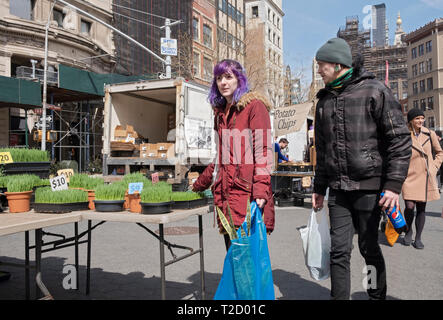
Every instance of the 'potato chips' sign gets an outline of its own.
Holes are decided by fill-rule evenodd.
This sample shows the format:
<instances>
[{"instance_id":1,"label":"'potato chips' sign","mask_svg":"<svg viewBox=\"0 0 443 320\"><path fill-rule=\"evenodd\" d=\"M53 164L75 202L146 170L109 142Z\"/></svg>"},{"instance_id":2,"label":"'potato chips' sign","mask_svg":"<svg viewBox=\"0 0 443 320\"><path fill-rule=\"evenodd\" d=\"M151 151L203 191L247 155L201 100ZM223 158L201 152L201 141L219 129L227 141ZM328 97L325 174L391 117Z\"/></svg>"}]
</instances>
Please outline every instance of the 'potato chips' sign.
<instances>
[{"instance_id":1,"label":"'potato chips' sign","mask_svg":"<svg viewBox=\"0 0 443 320\"><path fill-rule=\"evenodd\" d=\"M299 104L281 108L275 109L274 116L274 126L275 136L282 136L294 132L299 131L306 120L309 113L314 103L310 102L309 103Z\"/></svg>"}]
</instances>

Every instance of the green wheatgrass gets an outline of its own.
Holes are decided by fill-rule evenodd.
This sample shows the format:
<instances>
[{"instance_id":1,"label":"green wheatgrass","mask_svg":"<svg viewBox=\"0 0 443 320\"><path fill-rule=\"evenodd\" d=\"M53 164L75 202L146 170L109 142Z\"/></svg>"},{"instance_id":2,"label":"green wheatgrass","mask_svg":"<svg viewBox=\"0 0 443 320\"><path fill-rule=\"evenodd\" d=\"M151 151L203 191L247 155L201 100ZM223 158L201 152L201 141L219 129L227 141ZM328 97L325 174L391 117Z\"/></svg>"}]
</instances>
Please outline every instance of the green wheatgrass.
<instances>
[{"instance_id":1,"label":"green wheatgrass","mask_svg":"<svg viewBox=\"0 0 443 320\"><path fill-rule=\"evenodd\" d=\"M141 194L141 202L146 203L159 203L168 202L172 201L172 186L167 184L160 184L160 182L156 184L142 189L143 190Z\"/></svg>"},{"instance_id":2,"label":"green wheatgrass","mask_svg":"<svg viewBox=\"0 0 443 320\"><path fill-rule=\"evenodd\" d=\"M74 174L74 175L70 177L69 182L69 184L68 184L70 188L83 188L87 190L93 190L97 187L101 185L104 185L104 179L102 178L93 178L86 174Z\"/></svg>"},{"instance_id":3,"label":"green wheatgrass","mask_svg":"<svg viewBox=\"0 0 443 320\"><path fill-rule=\"evenodd\" d=\"M35 193L35 203L45 203L58 204L69 203L88 202L88 195L86 191L80 190L68 190L52 191L51 188L38 188Z\"/></svg>"},{"instance_id":4,"label":"green wheatgrass","mask_svg":"<svg viewBox=\"0 0 443 320\"><path fill-rule=\"evenodd\" d=\"M0 152L10 152L13 162L48 162L51 160L50 159L48 151L45 151L37 149L14 148L0 148Z\"/></svg>"},{"instance_id":5,"label":"green wheatgrass","mask_svg":"<svg viewBox=\"0 0 443 320\"><path fill-rule=\"evenodd\" d=\"M103 185L99 185L94 189L95 191L95 200L109 200L113 201L118 200L124 200L125 196L126 190L125 186L123 184L113 183L114 184Z\"/></svg>"},{"instance_id":6,"label":"green wheatgrass","mask_svg":"<svg viewBox=\"0 0 443 320\"><path fill-rule=\"evenodd\" d=\"M172 200L175 201L179 202L180 201L189 201L196 200L204 198L204 195L200 193L190 192L173 192L172 195Z\"/></svg>"},{"instance_id":7,"label":"green wheatgrass","mask_svg":"<svg viewBox=\"0 0 443 320\"><path fill-rule=\"evenodd\" d=\"M7 192L19 192L32 191L32 190L35 185L36 181L41 179L33 175L29 175L23 174L25 175L16 175L8 176L7 183L6 181Z\"/></svg>"}]
</instances>

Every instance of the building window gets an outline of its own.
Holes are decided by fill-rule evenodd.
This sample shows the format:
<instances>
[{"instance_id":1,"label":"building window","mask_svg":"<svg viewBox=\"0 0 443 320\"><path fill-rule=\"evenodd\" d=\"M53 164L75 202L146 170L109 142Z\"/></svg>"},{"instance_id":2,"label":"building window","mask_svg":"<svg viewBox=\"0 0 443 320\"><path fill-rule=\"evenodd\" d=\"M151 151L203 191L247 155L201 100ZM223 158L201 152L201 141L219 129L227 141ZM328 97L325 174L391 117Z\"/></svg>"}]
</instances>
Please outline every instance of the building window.
<instances>
[{"instance_id":1,"label":"building window","mask_svg":"<svg viewBox=\"0 0 443 320\"><path fill-rule=\"evenodd\" d=\"M411 51L411 55L412 59L418 58L417 57L417 48L415 47L416 48L412 48Z\"/></svg>"},{"instance_id":2,"label":"building window","mask_svg":"<svg viewBox=\"0 0 443 320\"><path fill-rule=\"evenodd\" d=\"M418 102L420 101L416 100L414 101L413 102L413 108L418 108L419 107Z\"/></svg>"},{"instance_id":3,"label":"building window","mask_svg":"<svg viewBox=\"0 0 443 320\"><path fill-rule=\"evenodd\" d=\"M433 110L434 106L434 102L433 97L428 97L428 108L429 110Z\"/></svg>"},{"instance_id":4,"label":"building window","mask_svg":"<svg viewBox=\"0 0 443 320\"><path fill-rule=\"evenodd\" d=\"M280 18L277 18L277 27L280 31Z\"/></svg>"},{"instance_id":5,"label":"building window","mask_svg":"<svg viewBox=\"0 0 443 320\"><path fill-rule=\"evenodd\" d=\"M212 28L209 26L205 24L203 26L203 41L205 46L212 48Z\"/></svg>"},{"instance_id":6,"label":"building window","mask_svg":"<svg viewBox=\"0 0 443 320\"><path fill-rule=\"evenodd\" d=\"M418 94L418 84L419 83L415 82L413 84L413 93L414 95Z\"/></svg>"},{"instance_id":7,"label":"building window","mask_svg":"<svg viewBox=\"0 0 443 320\"><path fill-rule=\"evenodd\" d=\"M218 28L218 41L222 43L226 43L227 37L227 32L224 30L220 28Z\"/></svg>"},{"instance_id":8,"label":"building window","mask_svg":"<svg viewBox=\"0 0 443 320\"><path fill-rule=\"evenodd\" d=\"M268 20L271 21L271 11L272 10L268 9Z\"/></svg>"},{"instance_id":9,"label":"building window","mask_svg":"<svg viewBox=\"0 0 443 320\"><path fill-rule=\"evenodd\" d=\"M427 43L426 41L426 53L432 52L432 41L428 41Z\"/></svg>"},{"instance_id":10,"label":"building window","mask_svg":"<svg viewBox=\"0 0 443 320\"><path fill-rule=\"evenodd\" d=\"M193 34L193 38L195 41L199 41L200 37L199 36L199 19L195 18L194 17L192 22Z\"/></svg>"},{"instance_id":11,"label":"building window","mask_svg":"<svg viewBox=\"0 0 443 320\"><path fill-rule=\"evenodd\" d=\"M212 61L208 58L204 57L203 67L204 69L204 78L207 80L211 80L212 78L212 74L213 70Z\"/></svg>"},{"instance_id":12,"label":"building window","mask_svg":"<svg viewBox=\"0 0 443 320\"><path fill-rule=\"evenodd\" d=\"M427 72L433 71L432 70L432 58L429 58L426 62L426 68Z\"/></svg>"},{"instance_id":13,"label":"building window","mask_svg":"<svg viewBox=\"0 0 443 320\"><path fill-rule=\"evenodd\" d=\"M269 41L272 41L271 33L271 29L269 29L268 32L268 37Z\"/></svg>"},{"instance_id":14,"label":"building window","mask_svg":"<svg viewBox=\"0 0 443 320\"><path fill-rule=\"evenodd\" d=\"M420 107L422 111L426 111L426 99L421 99L420 102Z\"/></svg>"},{"instance_id":15,"label":"building window","mask_svg":"<svg viewBox=\"0 0 443 320\"><path fill-rule=\"evenodd\" d=\"M422 44L418 46L418 52L419 56L425 55L424 54L424 45Z\"/></svg>"},{"instance_id":16,"label":"building window","mask_svg":"<svg viewBox=\"0 0 443 320\"><path fill-rule=\"evenodd\" d=\"M278 37L277 40L277 45L280 49L280 37Z\"/></svg>"},{"instance_id":17,"label":"building window","mask_svg":"<svg viewBox=\"0 0 443 320\"><path fill-rule=\"evenodd\" d=\"M254 18L258 18L259 16L258 6L253 6L252 9L252 17Z\"/></svg>"},{"instance_id":18,"label":"building window","mask_svg":"<svg viewBox=\"0 0 443 320\"><path fill-rule=\"evenodd\" d=\"M36 0L11 0L9 1L10 5L10 14L22 18L22 19L33 20L33 12Z\"/></svg>"},{"instance_id":19,"label":"building window","mask_svg":"<svg viewBox=\"0 0 443 320\"><path fill-rule=\"evenodd\" d=\"M408 87L408 81L402 81L402 85L403 91L407 91Z\"/></svg>"},{"instance_id":20,"label":"building window","mask_svg":"<svg viewBox=\"0 0 443 320\"><path fill-rule=\"evenodd\" d=\"M412 66L412 76L414 77L418 75L418 68L417 64L416 64Z\"/></svg>"},{"instance_id":21,"label":"building window","mask_svg":"<svg viewBox=\"0 0 443 320\"><path fill-rule=\"evenodd\" d=\"M419 65L419 74L421 74L425 73L424 62L420 62Z\"/></svg>"},{"instance_id":22,"label":"building window","mask_svg":"<svg viewBox=\"0 0 443 320\"><path fill-rule=\"evenodd\" d=\"M220 3L221 3L221 7L222 13L223 11L226 15L228 12L228 5L227 0L218 0L220 1L219 3L219 7L220 7Z\"/></svg>"},{"instance_id":23,"label":"building window","mask_svg":"<svg viewBox=\"0 0 443 320\"><path fill-rule=\"evenodd\" d=\"M435 121L434 117L428 117L426 120L427 124L426 124L428 128L432 128L431 129L435 128Z\"/></svg>"},{"instance_id":24,"label":"building window","mask_svg":"<svg viewBox=\"0 0 443 320\"><path fill-rule=\"evenodd\" d=\"M91 26L91 22L86 21L82 19L81 20L81 33L84 34L90 35Z\"/></svg>"},{"instance_id":25,"label":"building window","mask_svg":"<svg viewBox=\"0 0 443 320\"><path fill-rule=\"evenodd\" d=\"M433 89L433 78L428 78L427 81L427 85L428 91L434 90Z\"/></svg>"},{"instance_id":26,"label":"building window","mask_svg":"<svg viewBox=\"0 0 443 320\"><path fill-rule=\"evenodd\" d=\"M230 46L232 46L233 41L233 37L232 34L228 33L227 38L227 44Z\"/></svg>"},{"instance_id":27,"label":"building window","mask_svg":"<svg viewBox=\"0 0 443 320\"><path fill-rule=\"evenodd\" d=\"M201 65L200 54L195 52L193 54L193 74L195 77L199 77L201 76L201 72L200 63Z\"/></svg>"},{"instance_id":28,"label":"building window","mask_svg":"<svg viewBox=\"0 0 443 320\"><path fill-rule=\"evenodd\" d=\"M58 27L63 27L63 23L65 16L65 15L61 10L55 9L53 11L53 20L57 21Z\"/></svg>"},{"instance_id":29,"label":"building window","mask_svg":"<svg viewBox=\"0 0 443 320\"><path fill-rule=\"evenodd\" d=\"M420 86L420 93L426 92L425 91L425 80L420 80L419 84Z\"/></svg>"}]
</instances>

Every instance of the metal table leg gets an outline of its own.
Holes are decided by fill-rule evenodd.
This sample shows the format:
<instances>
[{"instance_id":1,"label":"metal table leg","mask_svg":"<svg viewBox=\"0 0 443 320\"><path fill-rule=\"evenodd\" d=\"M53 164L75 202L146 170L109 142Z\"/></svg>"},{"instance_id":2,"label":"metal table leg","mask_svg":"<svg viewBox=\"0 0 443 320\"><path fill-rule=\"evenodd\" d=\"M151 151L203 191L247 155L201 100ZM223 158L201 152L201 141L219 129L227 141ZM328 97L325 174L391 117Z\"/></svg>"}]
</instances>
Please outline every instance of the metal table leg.
<instances>
[{"instance_id":1,"label":"metal table leg","mask_svg":"<svg viewBox=\"0 0 443 320\"><path fill-rule=\"evenodd\" d=\"M91 229L91 224L92 224L91 220L88 220L88 230L87 249L87 266L86 285L86 295L89 295L90 289L90 269L91 251L91 238L92 234Z\"/></svg>"},{"instance_id":2,"label":"metal table leg","mask_svg":"<svg viewBox=\"0 0 443 320\"><path fill-rule=\"evenodd\" d=\"M164 239L164 233L163 224L159 224L160 244L160 255L161 275L161 292L162 300L166 300L165 285L165 258Z\"/></svg>"},{"instance_id":3,"label":"metal table leg","mask_svg":"<svg viewBox=\"0 0 443 320\"><path fill-rule=\"evenodd\" d=\"M205 300L205 283L204 264L204 259L203 240L203 232L202 221L202 217L200 214L198 217L199 227L199 231L200 259L200 266L201 280L202 300Z\"/></svg>"},{"instance_id":4,"label":"metal table leg","mask_svg":"<svg viewBox=\"0 0 443 320\"><path fill-rule=\"evenodd\" d=\"M29 253L30 249L29 248L29 231L26 231L25 234L25 288L26 300L30 300L30 272Z\"/></svg>"},{"instance_id":5,"label":"metal table leg","mask_svg":"<svg viewBox=\"0 0 443 320\"><path fill-rule=\"evenodd\" d=\"M78 222L75 222L75 261L76 279L76 286L75 290L79 290L79 260L78 235Z\"/></svg>"}]
</instances>

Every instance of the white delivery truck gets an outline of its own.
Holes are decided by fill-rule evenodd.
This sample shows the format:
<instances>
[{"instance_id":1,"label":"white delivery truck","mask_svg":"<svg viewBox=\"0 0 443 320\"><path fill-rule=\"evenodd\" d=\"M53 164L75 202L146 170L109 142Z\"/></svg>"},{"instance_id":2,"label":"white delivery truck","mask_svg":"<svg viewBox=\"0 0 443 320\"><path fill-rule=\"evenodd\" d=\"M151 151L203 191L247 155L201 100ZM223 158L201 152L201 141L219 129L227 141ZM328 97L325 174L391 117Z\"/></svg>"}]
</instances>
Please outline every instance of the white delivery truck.
<instances>
[{"instance_id":1,"label":"white delivery truck","mask_svg":"<svg viewBox=\"0 0 443 320\"><path fill-rule=\"evenodd\" d=\"M209 87L188 81L182 78L161 80L149 80L127 83L112 84L105 87L103 148L103 174L108 175L112 173L111 169L117 166L124 166L126 174L134 170L130 167L147 167L152 171L167 167L174 172L174 182L179 183L191 166L199 166L204 167L211 163L215 155L215 149L213 123L213 111L207 99ZM174 143L173 150L167 158L133 157L112 157L111 142L115 140L114 130L118 125L122 126L129 125L133 127L135 132L147 139L150 144L169 142ZM171 120L176 122L171 127Z\"/></svg>"}]
</instances>

